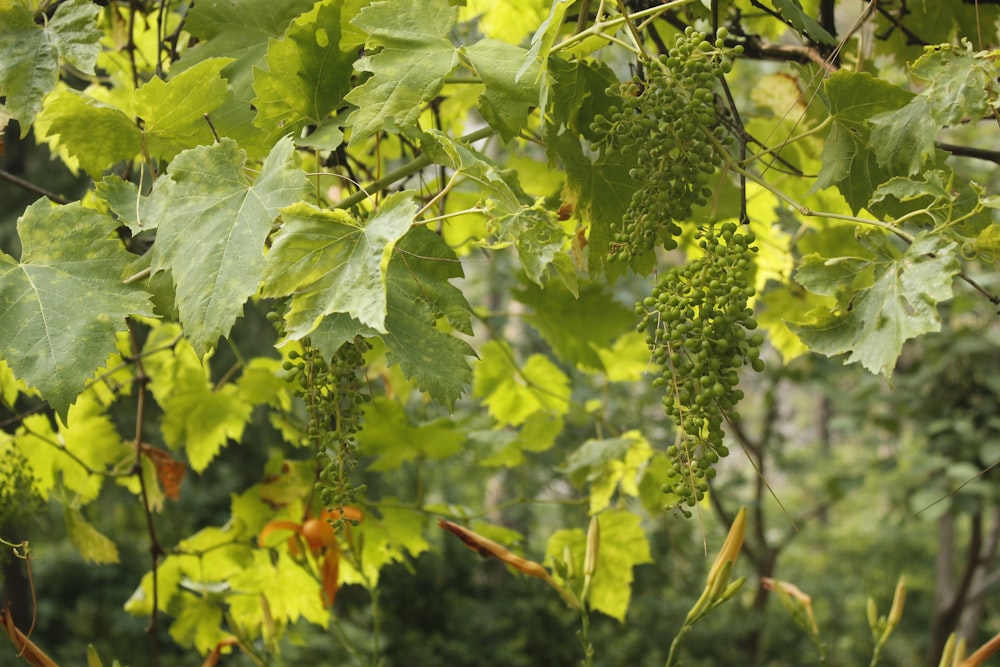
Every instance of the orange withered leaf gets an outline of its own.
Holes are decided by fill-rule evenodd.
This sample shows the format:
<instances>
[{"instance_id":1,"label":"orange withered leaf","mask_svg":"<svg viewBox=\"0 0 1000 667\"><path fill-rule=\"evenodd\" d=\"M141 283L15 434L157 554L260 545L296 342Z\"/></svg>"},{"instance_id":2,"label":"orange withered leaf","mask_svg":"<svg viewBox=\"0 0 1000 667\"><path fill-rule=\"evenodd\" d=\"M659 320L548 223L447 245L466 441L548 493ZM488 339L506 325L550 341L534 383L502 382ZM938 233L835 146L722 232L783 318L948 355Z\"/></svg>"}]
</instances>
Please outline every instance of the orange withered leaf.
<instances>
[{"instance_id":1,"label":"orange withered leaf","mask_svg":"<svg viewBox=\"0 0 1000 667\"><path fill-rule=\"evenodd\" d=\"M143 455L147 457L153 464L156 470L158 478L166 496L174 501L180 498L180 486L186 474L187 466L183 463L173 458L168 452L144 443L141 446Z\"/></svg>"}]
</instances>

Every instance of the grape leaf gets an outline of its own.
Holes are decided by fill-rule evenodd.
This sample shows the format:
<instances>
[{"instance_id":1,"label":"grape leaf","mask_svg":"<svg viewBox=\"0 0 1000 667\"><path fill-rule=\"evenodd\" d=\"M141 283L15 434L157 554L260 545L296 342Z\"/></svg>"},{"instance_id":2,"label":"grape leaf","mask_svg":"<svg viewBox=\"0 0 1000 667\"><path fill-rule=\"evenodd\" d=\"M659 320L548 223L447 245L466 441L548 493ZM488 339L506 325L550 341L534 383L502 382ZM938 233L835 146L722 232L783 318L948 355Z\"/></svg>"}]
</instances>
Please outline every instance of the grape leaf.
<instances>
[{"instance_id":1,"label":"grape leaf","mask_svg":"<svg viewBox=\"0 0 1000 667\"><path fill-rule=\"evenodd\" d=\"M869 119L872 125L871 140L879 166L885 168L892 174L912 175L918 173L926 162L934 156L935 152L934 140L939 128L932 114L930 102L926 97L917 96L900 109L879 114Z\"/></svg>"},{"instance_id":2,"label":"grape leaf","mask_svg":"<svg viewBox=\"0 0 1000 667\"><path fill-rule=\"evenodd\" d=\"M193 471L202 472L228 440L239 440L252 411L253 404L244 400L237 386L229 383L217 388L210 382L209 371L187 340L180 338L180 327L173 324L155 326L146 340L144 351L160 350L157 354L148 354L145 370L150 379L149 388L164 412L161 427L165 441L174 451L184 448Z\"/></svg>"},{"instance_id":3,"label":"grape leaf","mask_svg":"<svg viewBox=\"0 0 1000 667\"><path fill-rule=\"evenodd\" d=\"M132 259L119 242L110 237L117 224L111 217L82 207L78 202L55 208L43 199L27 208L17 225L22 247L21 262L0 252L0 350L15 373L29 384L37 388L54 409L63 414L83 387L86 379L115 349L115 333L125 329L125 318L130 315L152 315L148 295L138 287L122 284L122 276Z\"/></svg>"},{"instance_id":4,"label":"grape leaf","mask_svg":"<svg viewBox=\"0 0 1000 667\"><path fill-rule=\"evenodd\" d=\"M613 494L620 487L623 494L635 497L639 495L638 483L642 470L653 454L653 449L639 431L629 431L620 438L608 439L588 439L568 457L565 464L566 474L574 485L581 488L585 482L590 484L590 514L604 510L609 505Z\"/></svg>"},{"instance_id":5,"label":"grape leaf","mask_svg":"<svg viewBox=\"0 0 1000 667\"><path fill-rule=\"evenodd\" d=\"M228 334L248 298L256 292L265 268L264 243L279 210L299 200L306 184L306 177L295 164L296 158L291 140L287 138L277 143L266 159L255 182L250 181L244 170L246 155L231 139L224 139L219 144L183 151L171 164L166 175L158 180L144 207L145 226L159 228L152 252L153 272L169 271L176 287L176 298L181 321L196 351L201 354L221 336Z\"/></svg>"},{"instance_id":6,"label":"grape leaf","mask_svg":"<svg viewBox=\"0 0 1000 667\"><path fill-rule=\"evenodd\" d=\"M575 207L576 214L589 223L590 229L587 239L589 244L588 269L595 274L603 270L613 277L625 271L624 264L607 262L606 258L610 247L612 226L620 224L629 205L633 193L640 185L636 180L628 176L630 156L616 151L604 151L594 160L585 154L579 141L568 132L560 133L551 130L547 132L549 157L552 162L560 161L563 165L566 173L566 191Z\"/></svg>"},{"instance_id":7,"label":"grape leaf","mask_svg":"<svg viewBox=\"0 0 1000 667\"><path fill-rule=\"evenodd\" d=\"M253 552L253 562L229 579L231 586L242 594L233 597L234 614L241 616L260 616L260 601L258 595L245 595L246 593L261 594L265 597L273 619L281 623L295 623L300 617L325 628L329 621L329 612L322 603L319 583L312 575L308 568L294 560L286 550L279 550L277 563L273 564L267 551L259 550ZM256 613L246 608L248 604Z\"/></svg>"},{"instance_id":8,"label":"grape leaf","mask_svg":"<svg viewBox=\"0 0 1000 667\"><path fill-rule=\"evenodd\" d=\"M822 293L839 295L839 302L835 308L822 307L813 312L812 320L788 325L814 351L830 356L850 352L847 363L859 362L871 372L891 376L904 342L925 333L941 330L937 304L951 298L953 277L960 271L956 244L926 233L918 236L900 257L880 255L869 260L853 259L848 262L823 259L817 256L807 257L801 270L805 287L811 289L825 283ZM858 273L871 270L872 275L857 288Z\"/></svg>"},{"instance_id":9,"label":"grape leaf","mask_svg":"<svg viewBox=\"0 0 1000 667\"><path fill-rule=\"evenodd\" d=\"M441 90L444 78L457 66L458 56L455 47L445 38L455 21L458 11L445 0L390 0L369 4L350 22L369 34L368 47L381 46L382 50L358 60L354 67L360 72L369 72L373 75L361 85L351 90L345 99L358 107L347 119L352 129L351 142L356 143L382 130L393 131L414 126L421 112L422 104L434 98Z\"/></svg>"},{"instance_id":10,"label":"grape leaf","mask_svg":"<svg viewBox=\"0 0 1000 667\"><path fill-rule=\"evenodd\" d=\"M570 294L559 290L531 287L514 292L516 299L534 310L524 318L535 328L550 345L558 358L565 362L591 369L603 369L603 364L597 350L632 328L635 318L632 310L615 301L607 289L596 283L591 283L582 289L578 298L572 298Z\"/></svg>"},{"instance_id":11,"label":"grape leaf","mask_svg":"<svg viewBox=\"0 0 1000 667\"><path fill-rule=\"evenodd\" d=\"M80 504L90 503L100 495L104 479L102 473L118 464L132 452L122 441L109 417L91 392L86 392L69 408L65 422L59 417L54 429L47 416L33 415L24 420L23 428L18 431L14 443L24 456L32 470L35 489L43 499L48 499L54 489L61 487L76 495Z\"/></svg>"},{"instance_id":12,"label":"grape leaf","mask_svg":"<svg viewBox=\"0 0 1000 667\"><path fill-rule=\"evenodd\" d=\"M500 341L489 341L480 348L481 361L475 366L473 394L483 400L493 418L502 424L516 426L522 424L535 412L543 410L559 415L568 413L570 392L569 380L558 367L542 355L532 355L522 367L518 368L509 345Z\"/></svg>"},{"instance_id":13,"label":"grape leaf","mask_svg":"<svg viewBox=\"0 0 1000 667\"><path fill-rule=\"evenodd\" d=\"M461 264L439 236L424 227L412 228L397 246L397 251L389 267L388 279L389 298L386 325L388 333L381 336L389 351L388 362L399 365L405 376L443 405L453 407L463 388L472 382L472 372L466 360L476 354L468 343L439 328L438 321L443 319L446 326L471 336L471 309L462 291L448 281L464 276Z\"/></svg>"},{"instance_id":14,"label":"grape leaf","mask_svg":"<svg viewBox=\"0 0 1000 667\"><path fill-rule=\"evenodd\" d=\"M815 20L805 12L799 0L772 0L772 4L785 19L801 34L816 42L832 46L837 46L837 40Z\"/></svg>"},{"instance_id":15,"label":"grape leaf","mask_svg":"<svg viewBox=\"0 0 1000 667\"><path fill-rule=\"evenodd\" d=\"M284 0L280 3L269 0L235 0L228 2L202 2L190 8L185 21L185 29L200 40L194 47L186 51L171 72L176 74L206 60L218 57L236 58L222 72L229 81L237 98L249 102L252 98L253 67L263 61L270 38L281 38L292 20L313 7L313 0Z\"/></svg>"},{"instance_id":16,"label":"grape leaf","mask_svg":"<svg viewBox=\"0 0 1000 667\"><path fill-rule=\"evenodd\" d=\"M465 437L463 432L456 429L453 421L444 419L416 425L409 420L403 407L398 401L384 397L377 397L365 407L365 427L356 436L362 455L378 457L367 469L382 471L398 468L404 463L418 458L422 461L446 458L461 450Z\"/></svg>"},{"instance_id":17,"label":"grape leaf","mask_svg":"<svg viewBox=\"0 0 1000 667\"><path fill-rule=\"evenodd\" d=\"M439 236L423 227L414 227L401 239L390 262L387 277L388 298L385 325L387 333L381 334L345 314L336 314L325 317L310 336L316 346L328 357L353 336L381 337L388 350L388 363L399 365L404 375L434 399L449 407L453 406L463 388L471 382L473 376L465 357L475 356L475 351L465 342L439 328L439 320L460 332L471 335L470 308L462 292L448 281L463 276L461 265Z\"/></svg>"},{"instance_id":18,"label":"grape leaf","mask_svg":"<svg viewBox=\"0 0 1000 667\"><path fill-rule=\"evenodd\" d=\"M812 189L817 190L836 185L855 214L868 203L874 189L894 175L878 163L870 141L871 132L867 122L872 116L903 107L914 95L888 82L877 79L866 73L856 73L840 70L828 78L824 84L825 98L833 123L821 154L822 168Z\"/></svg>"},{"instance_id":19,"label":"grape leaf","mask_svg":"<svg viewBox=\"0 0 1000 667\"><path fill-rule=\"evenodd\" d=\"M169 612L175 617L169 631L172 638L181 646L194 647L201 653L206 654L220 641L226 637L221 628L224 613L219 602L209 597L187 593L183 593L173 600Z\"/></svg>"},{"instance_id":20,"label":"grape leaf","mask_svg":"<svg viewBox=\"0 0 1000 667\"><path fill-rule=\"evenodd\" d=\"M488 231L493 238L487 247L500 248L513 244L517 248L518 256L530 280L541 285L549 266L554 265L571 289L576 290L575 271L564 271L559 262L566 235L553 212L546 207L542 199L534 200L522 190L514 170L502 170L486 156L436 130L421 133L421 146L436 163L448 166L461 173L464 178L475 181L487 198L486 212L489 219Z\"/></svg>"},{"instance_id":21,"label":"grape leaf","mask_svg":"<svg viewBox=\"0 0 1000 667\"><path fill-rule=\"evenodd\" d=\"M36 119L36 136L44 140L56 151L70 160L75 160L90 175L95 178L119 161L132 158L140 153L142 146L141 133L135 122L119 109L72 90L57 90L46 98L44 107Z\"/></svg>"},{"instance_id":22,"label":"grape leaf","mask_svg":"<svg viewBox=\"0 0 1000 667\"><path fill-rule=\"evenodd\" d=\"M212 131L204 116L213 112L222 104L228 93L228 85L219 73L232 59L218 58L204 61L165 82L158 78L153 78L136 91L134 107L135 113L143 122L143 132L148 150L153 155L170 161L180 152L194 147L213 143Z\"/></svg>"},{"instance_id":23,"label":"grape leaf","mask_svg":"<svg viewBox=\"0 0 1000 667\"><path fill-rule=\"evenodd\" d=\"M491 450L478 463L483 466L499 466L513 468L526 464L525 452L541 452L550 449L555 443L555 439L563 429L563 419L546 412L540 411L534 413L526 419L520 431L515 434L505 431L491 431L490 434L498 437L483 437L483 444Z\"/></svg>"},{"instance_id":24,"label":"grape leaf","mask_svg":"<svg viewBox=\"0 0 1000 667\"><path fill-rule=\"evenodd\" d=\"M93 525L86 520L80 510L67 507L64 515L66 520L67 532L69 539L85 561L97 564L113 564L119 562L119 552L115 543L106 536L98 531Z\"/></svg>"},{"instance_id":25,"label":"grape leaf","mask_svg":"<svg viewBox=\"0 0 1000 667\"><path fill-rule=\"evenodd\" d=\"M525 126L530 110L538 104L538 91L536 87L516 82L516 72L525 57L525 50L511 44L494 40L484 39L460 50L466 56L485 85L485 90L479 98L479 110L483 117L500 135L505 142L513 140ZM537 75L529 70L527 81L534 81Z\"/></svg>"},{"instance_id":26,"label":"grape leaf","mask_svg":"<svg viewBox=\"0 0 1000 667\"><path fill-rule=\"evenodd\" d=\"M381 333L386 333L386 276L395 243L409 230L417 209L411 191L388 196L364 224L357 223L345 212L338 210L324 210L302 202L283 211L284 223L267 255L262 292L265 296L293 296L285 317L287 335L292 339L299 339L311 333L324 316L333 313L348 313L363 325Z\"/></svg>"},{"instance_id":27,"label":"grape leaf","mask_svg":"<svg viewBox=\"0 0 1000 667\"><path fill-rule=\"evenodd\" d=\"M617 90L619 86L618 78L607 64L583 59L568 61L558 57L551 57L549 63L551 90L547 121L550 125L545 132L550 136L558 134L562 127L568 127L595 144L600 138L591 125L598 113L608 118L612 114L610 107L621 99L616 95L608 94L608 89Z\"/></svg>"},{"instance_id":28,"label":"grape leaf","mask_svg":"<svg viewBox=\"0 0 1000 667\"><path fill-rule=\"evenodd\" d=\"M420 510L404 508L398 500L392 497L384 497L378 512L368 512L358 526L351 527L352 538L360 547L359 563L362 571L358 571L355 559L345 559L341 564L341 584L359 584L369 588L377 585L380 571L384 566L396 562L404 562L407 554L415 558L430 547L423 533L428 522L428 515Z\"/></svg>"},{"instance_id":29,"label":"grape leaf","mask_svg":"<svg viewBox=\"0 0 1000 667\"><path fill-rule=\"evenodd\" d=\"M87 0L69 0L58 5L52 19L42 24L36 23L29 3L7 2L0 4L0 51L5 55L0 60L0 89L6 97L6 111L20 122L22 138L26 136L32 123L42 107L43 98L55 88L58 79L59 59L64 58L83 73L92 74L100 48L101 33L96 23L101 8Z\"/></svg>"},{"instance_id":30,"label":"grape leaf","mask_svg":"<svg viewBox=\"0 0 1000 667\"><path fill-rule=\"evenodd\" d=\"M652 562L648 541L640 525L640 517L627 511L607 510L598 515L600 530L600 545L597 566L590 591L589 603L592 608L623 622L630 602L634 566ZM582 529L556 531L550 538L546 547L546 561L562 561L567 546L576 563L583 564L586 551L586 537Z\"/></svg>"},{"instance_id":31,"label":"grape leaf","mask_svg":"<svg viewBox=\"0 0 1000 667\"><path fill-rule=\"evenodd\" d=\"M910 68L910 74L925 84L919 96L929 99L936 120L942 125L956 125L968 119L978 119L989 113L989 106L997 102L998 90L991 84L1000 74L1000 64L995 53L985 52L975 53L969 43L960 46L949 44L937 45L927 50Z\"/></svg>"},{"instance_id":32,"label":"grape leaf","mask_svg":"<svg viewBox=\"0 0 1000 667\"><path fill-rule=\"evenodd\" d=\"M934 139L939 131L946 126L957 125L970 118L977 119L986 114L990 104L990 81L995 80L1000 71L995 58L985 58L973 53L970 46L942 45L931 49L917 60L911 68L911 75L925 83L923 90L902 108L877 114L869 120L873 126L871 140L880 165L889 167L896 174L911 175L919 172L925 163L935 155Z\"/></svg>"},{"instance_id":33,"label":"grape leaf","mask_svg":"<svg viewBox=\"0 0 1000 667\"><path fill-rule=\"evenodd\" d=\"M274 39L269 40L265 61L266 67L254 67L254 105L258 111L253 124L265 129L279 128L284 132L295 133L307 124L319 124L338 106L349 89L355 52L342 52L339 47L341 34L341 0L325 0L316 4L313 9L294 20L280 40Z\"/></svg>"}]
</instances>

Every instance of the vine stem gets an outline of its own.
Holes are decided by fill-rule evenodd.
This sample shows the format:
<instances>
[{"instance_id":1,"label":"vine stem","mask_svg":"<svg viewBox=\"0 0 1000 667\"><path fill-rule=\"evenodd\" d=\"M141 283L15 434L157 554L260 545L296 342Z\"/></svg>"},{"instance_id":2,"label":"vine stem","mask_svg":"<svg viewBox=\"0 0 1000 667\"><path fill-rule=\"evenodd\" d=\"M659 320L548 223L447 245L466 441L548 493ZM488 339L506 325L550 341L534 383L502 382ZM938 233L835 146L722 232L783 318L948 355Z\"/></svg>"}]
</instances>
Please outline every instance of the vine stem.
<instances>
[{"instance_id":1,"label":"vine stem","mask_svg":"<svg viewBox=\"0 0 1000 667\"><path fill-rule=\"evenodd\" d=\"M154 667L159 666L157 634L158 608L158 562L164 551L158 540L152 515L145 476L143 472L142 449L142 435L144 422L146 387L149 378L145 374L141 354L136 337L132 320L127 321L133 360L136 368L135 384L137 388L136 426L134 442L136 459L133 469L139 480L142 504L145 516L150 542L152 600L150 622L146 629L150 643L150 664Z\"/></svg>"}]
</instances>

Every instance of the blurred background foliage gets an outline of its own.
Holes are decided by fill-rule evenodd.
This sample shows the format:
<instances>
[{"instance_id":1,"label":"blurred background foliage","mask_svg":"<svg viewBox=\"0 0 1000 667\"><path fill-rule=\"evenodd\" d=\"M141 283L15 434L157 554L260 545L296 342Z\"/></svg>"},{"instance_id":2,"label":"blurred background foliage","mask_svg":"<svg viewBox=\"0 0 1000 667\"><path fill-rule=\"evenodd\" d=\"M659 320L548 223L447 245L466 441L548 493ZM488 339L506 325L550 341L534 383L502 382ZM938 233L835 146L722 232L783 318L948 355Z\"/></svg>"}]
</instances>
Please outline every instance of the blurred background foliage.
<instances>
[{"instance_id":1,"label":"blurred background foliage","mask_svg":"<svg viewBox=\"0 0 1000 667\"><path fill-rule=\"evenodd\" d=\"M872 646L864 609L870 595L885 613L897 578L905 573L909 590L904 618L883 653L884 665L935 665L948 629L960 627L974 647L1000 630L996 591L1000 521L995 465L1000 459L1000 361L996 315L968 292L947 305L944 330L909 343L891 382L835 360L805 355L784 365L771 350L766 372L745 379L742 423L709 497L690 521L668 511L651 514L645 524L654 563L638 566L626 624L597 614L591 632L601 665L662 666L673 634L700 592L715 549L739 505L751 508L741 569L750 579L737 598L696 627L682 648L684 666L815 664L815 649L773 597L760 589L761 576L791 581L812 596L817 622L833 665L867 665ZM379 587L384 667L443 664L455 667L569 666L580 663L576 615L547 587L492 560L479 560L459 543L441 535L433 551L384 570ZM121 609L148 567L145 518L133 495L114 487L93 504L88 516L122 549L120 565L87 565L68 541L61 508L38 507L34 512L5 513L0 535L13 537L32 524L33 573L38 615L32 639L63 665L82 664L85 644L134 667L145 664L148 654L144 623ZM563 526L585 527L587 509L564 478L566 457L594 433L591 420L570 417L556 446L515 469L492 469L476 464L482 454L471 445L463 456L406 465L392 472L366 471L373 459L363 452L356 478L374 495L410 496L419 487L425 497L484 507L488 520L524 534L526 553L541 554L551 532ZM190 472L179 501L170 501L158 521L161 542L171 544L205 526L223 524L229 517L230 492L256 484L269 460L310 453L289 451L261 409L238 446L228 446L201 476ZM369 640L370 599L358 586L346 586L338 596L336 633L299 622L281 645L284 664L352 665L337 633L363 644ZM496 314L489 323L524 356L548 346L521 318L511 288L524 287L509 256L487 265L468 264L468 282L486 294ZM50 158L45 147L8 130L1 168L71 200L83 195L89 183ZM670 430L660 408L660 391L641 383L611 383L586 389L606 404L608 422L641 425L647 435ZM230 339L244 357L275 356L273 328L263 319L266 308L249 304ZM0 250L18 256L15 219L37 195L0 181ZM24 603L25 566L3 551L3 588L6 599ZM995 189L1000 183L996 168L979 161L955 159L955 170ZM191 652L161 642L163 665L193 664ZM474 425L484 407L466 399L456 406L454 421ZM619 301L628 308L643 288L624 279L614 287ZM117 415L123 434L134 428L127 399ZM16 413L0 407L0 427L11 431ZM231 365L224 349L212 362L218 375ZM413 401L406 409L425 417L436 409ZM151 434L160 431L154 411L145 425ZM234 653L223 664L252 664ZM988 288L998 287L985 275L976 277ZM24 625L27 606L14 604Z\"/></svg>"}]
</instances>

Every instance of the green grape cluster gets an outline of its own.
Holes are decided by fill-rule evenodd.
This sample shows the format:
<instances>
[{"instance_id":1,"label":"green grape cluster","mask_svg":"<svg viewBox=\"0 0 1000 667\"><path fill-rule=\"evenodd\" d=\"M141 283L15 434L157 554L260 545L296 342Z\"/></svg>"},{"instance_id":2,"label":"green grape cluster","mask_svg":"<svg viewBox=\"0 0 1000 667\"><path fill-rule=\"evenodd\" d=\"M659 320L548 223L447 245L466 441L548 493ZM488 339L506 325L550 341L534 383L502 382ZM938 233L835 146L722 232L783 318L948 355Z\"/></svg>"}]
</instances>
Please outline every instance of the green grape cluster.
<instances>
[{"instance_id":1,"label":"green grape cluster","mask_svg":"<svg viewBox=\"0 0 1000 667\"><path fill-rule=\"evenodd\" d=\"M307 415L307 437L315 452L319 473L316 487L323 507L336 508L357 504L365 489L364 485L354 486L350 475L357 461L355 435L362 429L363 405L370 400L370 395L363 390L364 355L370 348L370 344L360 336L344 343L328 361L308 338L302 339L302 352L291 351L283 365L287 379L294 387L294 391L305 403ZM280 336L284 334L280 308L268 314Z\"/></svg>"},{"instance_id":2,"label":"green grape cluster","mask_svg":"<svg viewBox=\"0 0 1000 667\"><path fill-rule=\"evenodd\" d=\"M15 446L0 447L0 526L13 521L24 522L43 509L44 503L35 486L34 476L30 465L25 456Z\"/></svg>"},{"instance_id":3,"label":"green grape cluster","mask_svg":"<svg viewBox=\"0 0 1000 667\"><path fill-rule=\"evenodd\" d=\"M689 27L682 35L678 35L675 46L647 66L648 76L644 80L637 76L609 94L621 94L621 106L611 108L610 117L597 116L593 128L607 148L623 154L636 154L636 163L628 175L641 184L633 196L621 223L614 229L609 258L627 261L660 245L668 249L677 247L675 237L682 233L676 221L688 219L694 207L704 205L713 194L708 182L723 160L716 146L726 137L726 130L716 122L714 84L732 69L732 53L740 53L740 47L725 49L726 30L721 28L714 43L708 41L705 34Z\"/></svg>"},{"instance_id":4,"label":"green grape cluster","mask_svg":"<svg viewBox=\"0 0 1000 667\"><path fill-rule=\"evenodd\" d=\"M355 435L362 427L363 404L371 398L362 388L364 361L363 355L371 347L363 338L357 337L342 345L328 362L306 339L302 355L291 353L287 364L305 401L309 418L307 435L317 454L317 459L321 469L317 486L323 506L339 508L357 503L365 487L352 485L351 473L357 461Z\"/></svg>"},{"instance_id":5,"label":"green grape cluster","mask_svg":"<svg viewBox=\"0 0 1000 667\"><path fill-rule=\"evenodd\" d=\"M715 473L714 464L729 453L723 442L723 422L740 418L734 409L744 393L737 388L740 369L747 365L760 372L764 366L759 349L765 338L752 330L758 328L747 300L755 294L750 280L755 250L753 233L739 231L734 223L725 223L717 230L713 228L697 230L695 238L704 255L671 270L660 278L651 295L636 305L636 314L642 317L638 329L648 332L647 343L662 374L653 383L666 389L662 404L677 426L677 441L666 450L672 465L673 483L663 490L680 496L682 504L692 506L703 497Z\"/></svg>"}]
</instances>

